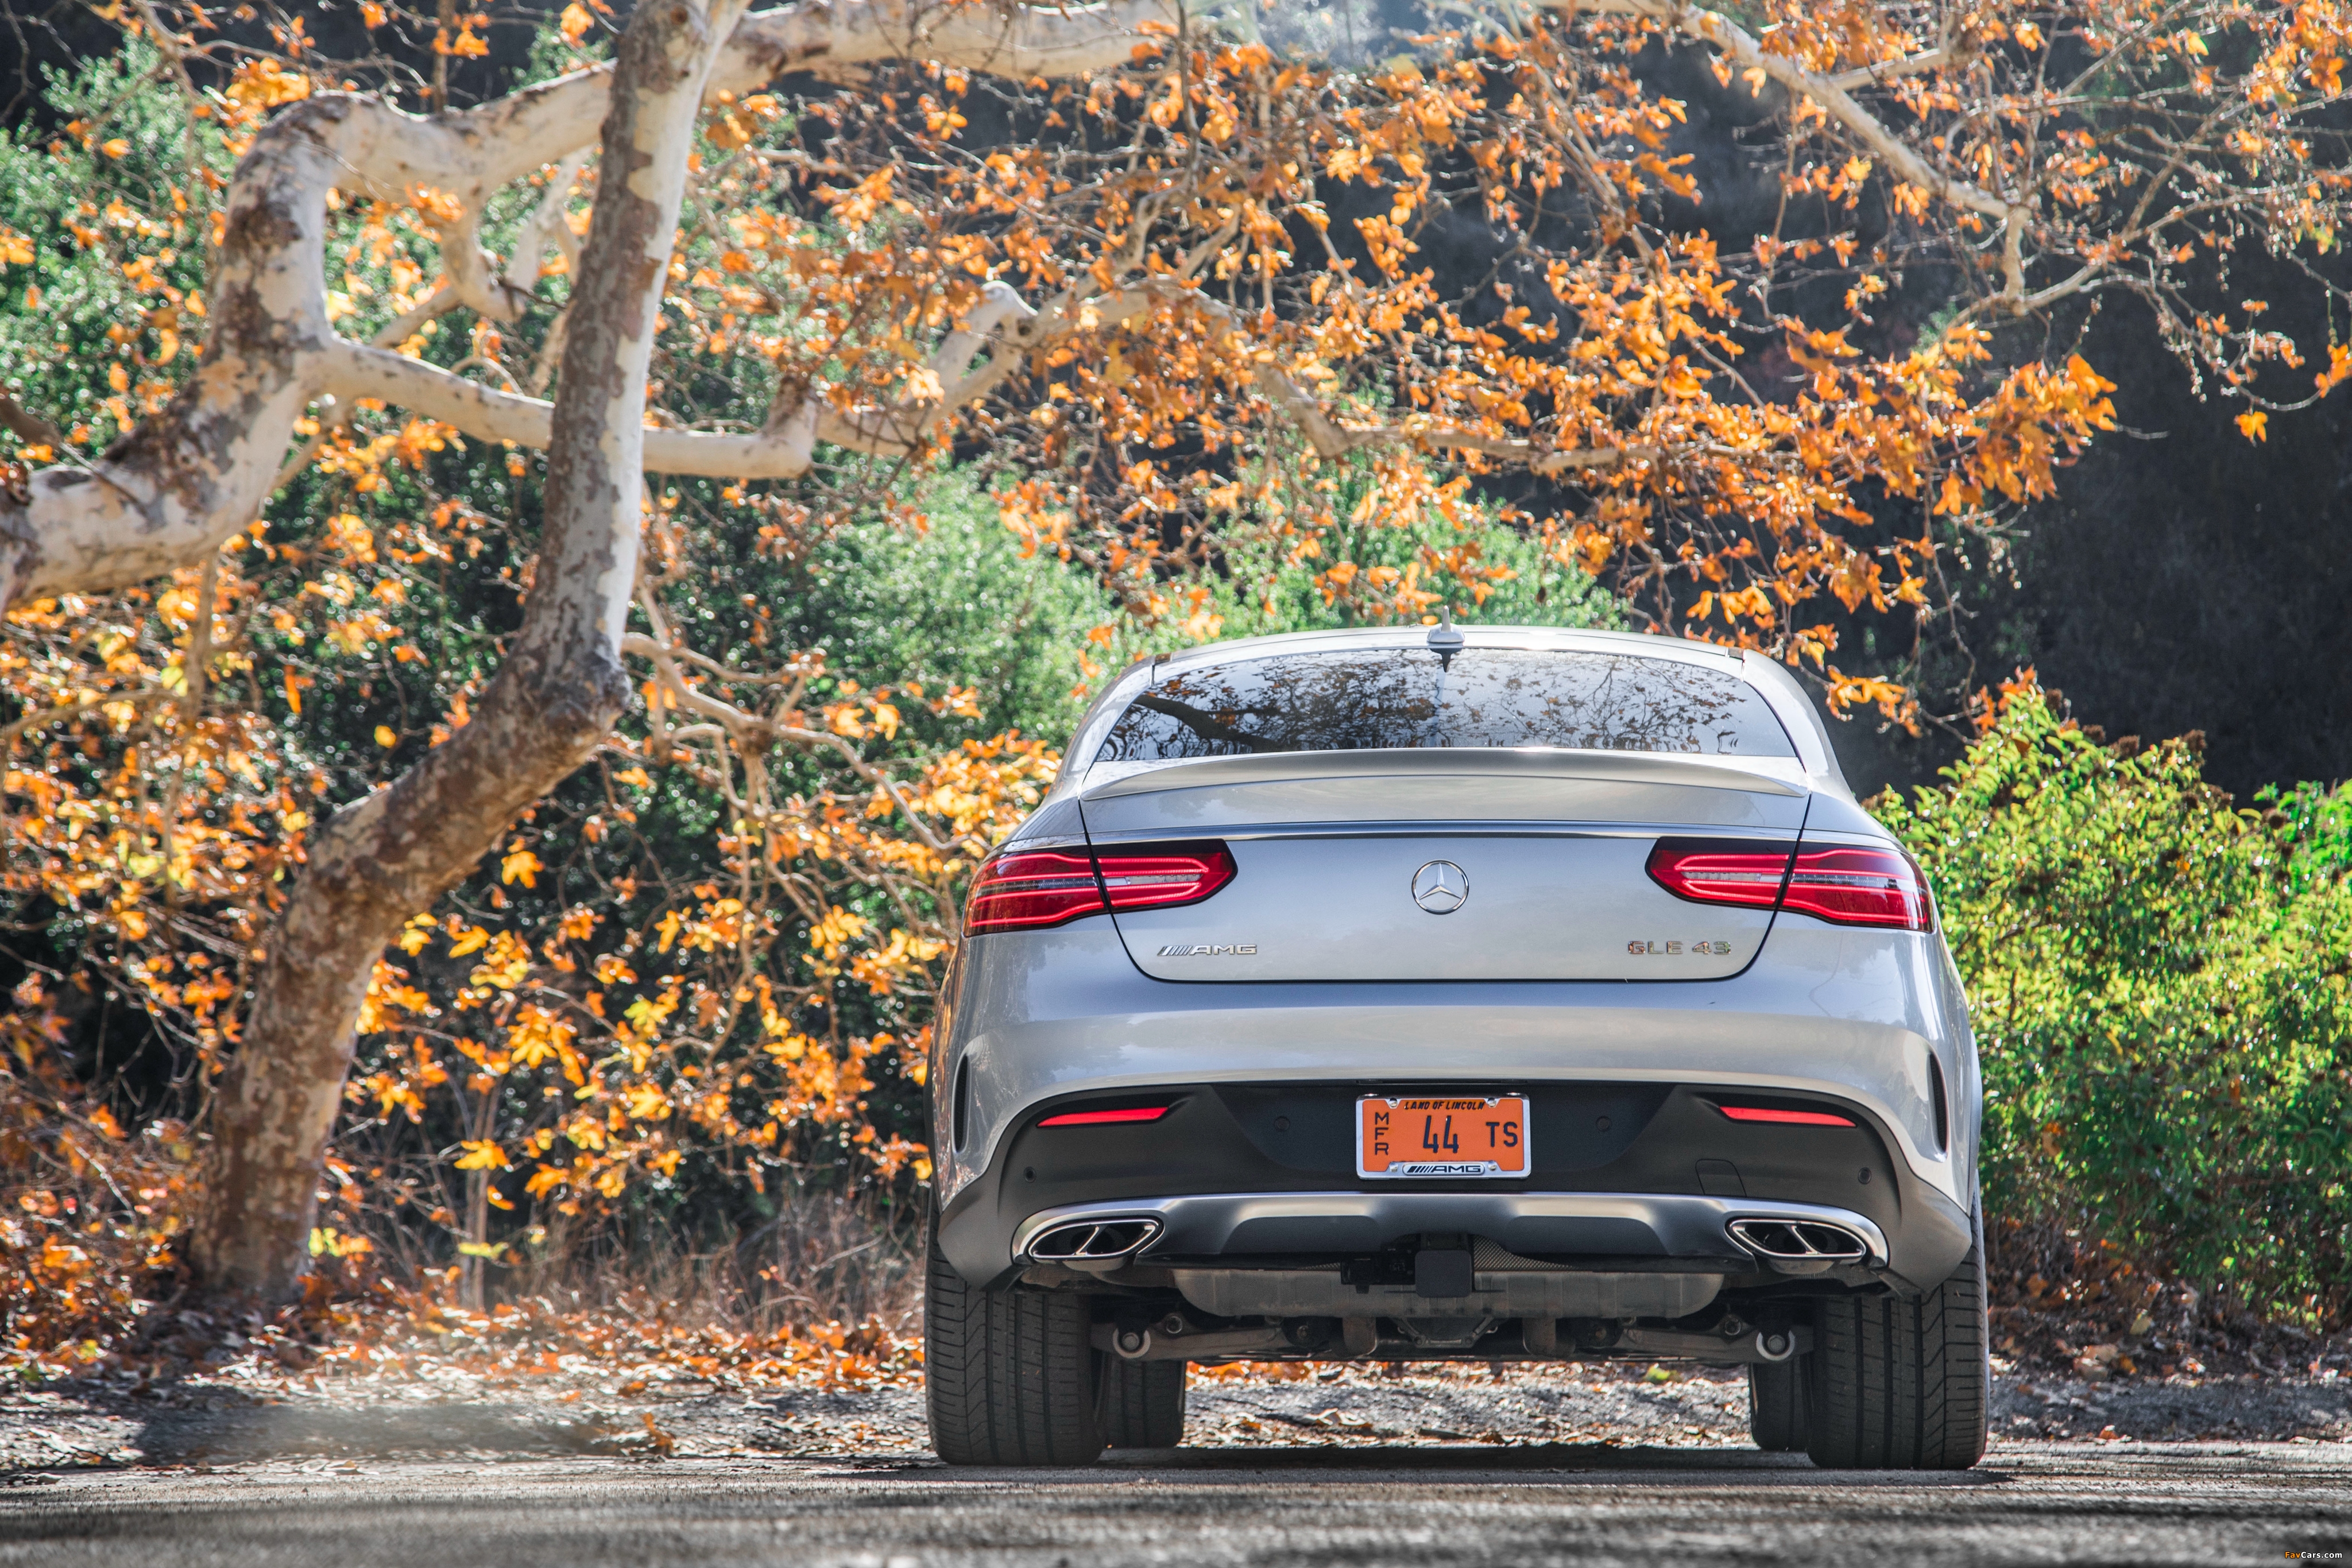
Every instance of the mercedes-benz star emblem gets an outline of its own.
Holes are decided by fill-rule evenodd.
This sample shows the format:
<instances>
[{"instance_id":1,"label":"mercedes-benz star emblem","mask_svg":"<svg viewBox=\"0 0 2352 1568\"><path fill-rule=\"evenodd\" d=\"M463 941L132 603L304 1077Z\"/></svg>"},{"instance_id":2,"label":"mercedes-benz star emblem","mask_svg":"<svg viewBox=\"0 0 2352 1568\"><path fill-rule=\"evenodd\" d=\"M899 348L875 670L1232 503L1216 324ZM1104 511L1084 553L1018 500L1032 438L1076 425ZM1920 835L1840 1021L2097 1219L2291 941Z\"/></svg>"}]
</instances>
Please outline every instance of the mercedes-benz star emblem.
<instances>
[{"instance_id":1,"label":"mercedes-benz star emblem","mask_svg":"<svg viewBox=\"0 0 2352 1568\"><path fill-rule=\"evenodd\" d=\"M1439 860L1424 863L1415 873L1412 883L1412 894L1417 905L1433 915L1447 915L1460 908L1466 900L1468 890L1468 876L1460 866L1448 861Z\"/></svg>"}]
</instances>

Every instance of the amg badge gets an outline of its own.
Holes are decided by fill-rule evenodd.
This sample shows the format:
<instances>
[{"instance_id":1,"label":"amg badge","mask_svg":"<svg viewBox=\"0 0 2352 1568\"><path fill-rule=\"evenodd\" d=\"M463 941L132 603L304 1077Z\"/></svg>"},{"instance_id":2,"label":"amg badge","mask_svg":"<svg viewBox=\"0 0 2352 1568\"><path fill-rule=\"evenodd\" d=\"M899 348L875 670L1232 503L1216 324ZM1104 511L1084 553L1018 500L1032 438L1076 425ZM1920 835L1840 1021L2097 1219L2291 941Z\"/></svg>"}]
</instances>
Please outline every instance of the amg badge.
<instances>
[{"instance_id":1,"label":"amg badge","mask_svg":"<svg viewBox=\"0 0 2352 1568\"><path fill-rule=\"evenodd\" d=\"M1177 945L1164 946L1158 950L1157 956L1169 957L1236 956L1255 956L1257 952L1256 945Z\"/></svg>"}]
</instances>

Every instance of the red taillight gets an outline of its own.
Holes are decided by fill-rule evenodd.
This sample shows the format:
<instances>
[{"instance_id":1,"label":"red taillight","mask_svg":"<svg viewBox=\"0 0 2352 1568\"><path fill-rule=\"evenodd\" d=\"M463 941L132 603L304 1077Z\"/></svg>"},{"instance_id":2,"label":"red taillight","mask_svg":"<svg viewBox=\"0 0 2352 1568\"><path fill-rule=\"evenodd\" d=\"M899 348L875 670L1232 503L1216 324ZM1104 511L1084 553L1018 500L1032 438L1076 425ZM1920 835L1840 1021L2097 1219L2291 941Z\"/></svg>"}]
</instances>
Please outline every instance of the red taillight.
<instances>
[{"instance_id":1,"label":"red taillight","mask_svg":"<svg viewBox=\"0 0 2352 1568\"><path fill-rule=\"evenodd\" d=\"M1795 847L1793 862L1789 849L1752 841L1661 839L1654 846L1646 863L1651 877L1670 892L1689 901L1789 910L1837 923L1925 931L1933 927L1932 905L1923 876L1901 851L1855 846Z\"/></svg>"},{"instance_id":2,"label":"red taillight","mask_svg":"<svg viewBox=\"0 0 2352 1568\"><path fill-rule=\"evenodd\" d=\"M1083 852L1034 851L999 854L983 864L972 887L964 924L967 934L1047 927L1087 915L1103 912L1106 907L1091 858Z\"/></svg>"},{"instance_id":3,"label":"red taillight","mask_svg":"<svg viewBox=\"0 0 2352 1568\"><path fill-rule=\"evenodd\" d=\"M1908 856L1897 851L1855 847L1801 850L1790 875L1782 907L1838 923L1924 931L1933 928L1933 907L1924 878Z\"/></svg>"},{"instance_id":4,"label":"red taillight","mask_svg":"<svg viewBox=\"0 0 2352 1568\"><path fill-rule=\"evenodd\" d=\"M1727 1118L1737 1122L1851 1127L1857 1124L1848 1117L1826 1112L1745 1105L1721 1104L1717 1107Z\"/></svg>"},{"instance_id":5,"label":"red taillight","mask_svg":"<svg viewBox=\"0 0 2352 1568\"><path fill-rule=\"evenodd\" d=\"M1045 928L1108 909L1123 911L1191 904L1211 896L1235 876L1235 862L1222 842L1159 844L1104 852L1097 858L1072 851L1030 851L1002 853L984 862L972 886L965 921L966 934Z\"/></svg>"},{"instance_id":6,"label":"red taillight","mask_svg":"<svg viewBox=\"0 0 2352 1568\"><path fill-rule=\"evenodd\" d=\"M1662 838L1654 846L1646 862L1649 874L1670 892L1686 900L1771 908L1778 906L1790 865L1790 849L1752 842L1729 843Z\"/></svg>"},{"instance_id":7,"label":"red taillight","mask_svg":"<svg viewBox=\"0 0 2352 1568\"><path fill-rule=\"evenodd\" d=\"M1038 1124L1041 1127L1052 1127L1152 1122L1163 1116L1171 1106L1156 1106L1066 1113L1046 1117Z\"/></svg>"},{"instance_id":8,"label":"red taillight","mask_svg":"<svg viewBox=\"0 0 2352 1568\"><path fill-rule=\"evenodd\" d=\"M1123 911L1191 904L1209 897L1233 879L1236 869L1232 856L1223 843L1209 842L1098 851L1097 861L1112 909Z\"/></svg>"}]
</instances>

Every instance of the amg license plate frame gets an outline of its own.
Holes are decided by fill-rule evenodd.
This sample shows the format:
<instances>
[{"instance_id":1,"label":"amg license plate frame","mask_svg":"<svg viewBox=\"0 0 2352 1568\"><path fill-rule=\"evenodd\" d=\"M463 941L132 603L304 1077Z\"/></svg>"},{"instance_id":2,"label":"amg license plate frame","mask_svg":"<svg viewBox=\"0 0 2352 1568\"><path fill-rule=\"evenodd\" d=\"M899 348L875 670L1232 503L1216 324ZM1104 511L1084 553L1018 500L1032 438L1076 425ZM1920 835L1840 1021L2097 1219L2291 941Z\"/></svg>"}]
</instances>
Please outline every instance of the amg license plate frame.
<instances>
[{"instance_id":1,"label":"amg license plate frame","mask_svg":"<svg viewBox=\"0 0 2352 1568\"><path fill-rule=\"evenodd\" d=\"M1521 1094L1457 1096L1430 1095L1399 1096L1366 1095L1358 1098L1355 1137L1357 1174L1361 1179L1526 1179L1532 1168L1528 1096Z\"/></svg>"}]
</instances>

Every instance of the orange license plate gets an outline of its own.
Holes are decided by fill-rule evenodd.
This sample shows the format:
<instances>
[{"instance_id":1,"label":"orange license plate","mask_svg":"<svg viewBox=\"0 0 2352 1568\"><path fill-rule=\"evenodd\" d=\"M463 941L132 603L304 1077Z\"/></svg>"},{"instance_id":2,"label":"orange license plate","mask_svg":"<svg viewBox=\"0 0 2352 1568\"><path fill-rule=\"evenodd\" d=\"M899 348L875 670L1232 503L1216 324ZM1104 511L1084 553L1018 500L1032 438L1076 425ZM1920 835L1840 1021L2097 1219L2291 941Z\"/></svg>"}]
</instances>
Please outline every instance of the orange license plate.
<instances>
[{"instance_id":1,"label":"orange license plate","mask_svg":"<svg viewBox=\"0 0 2352 1568\"><path fill-rule=\"evenodd\" d=\"M1522 1095L1486 1098L1360 1098L1356 1160L1360 1176L1370 1178L1517 1178L1529 1174L1528 1102Z\"/></svg>"}]
</instances>

